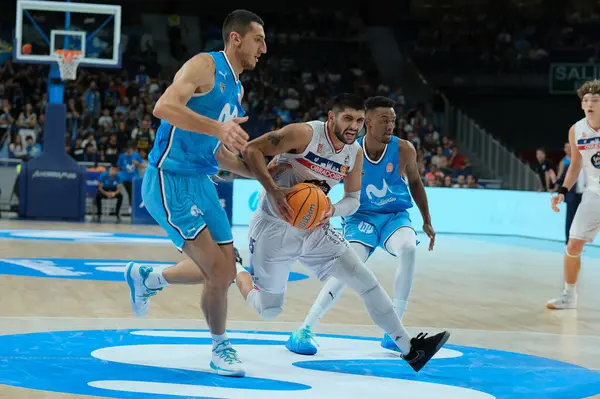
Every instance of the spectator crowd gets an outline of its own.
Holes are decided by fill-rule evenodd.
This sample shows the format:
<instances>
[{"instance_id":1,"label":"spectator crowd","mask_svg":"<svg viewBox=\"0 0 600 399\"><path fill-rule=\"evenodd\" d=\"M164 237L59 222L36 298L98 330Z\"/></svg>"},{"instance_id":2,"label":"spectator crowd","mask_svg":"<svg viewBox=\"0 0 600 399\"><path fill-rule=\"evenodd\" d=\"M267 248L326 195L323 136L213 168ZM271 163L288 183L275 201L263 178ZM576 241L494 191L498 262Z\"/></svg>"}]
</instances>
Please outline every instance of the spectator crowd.
<instances>
[{"instance_id":1,"label":"spectator crowd","mask_svg":"<svg viewBox=\"0 0 600 399\"><path fill-rule=\"evenodd\" d=\"M391 89L379 81L377 70L369 58L358 56L364 49L361 19L356 15L335 14L333 23L337 29L322 30L323 22L331 17L311 9L304 15L291 15L303 29L298 30L286 19L265 17L269 22L267 29L269 52L261 59L256 70L244 73L241 77L245 90L243 105L251 119L243 126L253 138L289 123L326 118L326 104L329 98L340 92L352 92L361 96L384 95L396 100L397 124L395 134L413 143L418 152L419 169L427 186L446 187L478 187L469 160L459 150L452 139L439 133L444 119L439 104L439 96L426 103L413 103L405 97L401 88ZM155 62L148 70L143 57L138 57L139 62L129 69L110 71L79 68L76 80L66 82L64 93L67 115L65 149L76 161L84 163L92 170L103 170L111 165L118 167L125 187L130 194L126 181L136 174L143 175L160 121L151 114L155 104L170 82L170 77L163 77ZM0 158L15 158L26 160L39 156L43 148L45 120L47 67L13 63L9 60L0 67ZM205 44L215 46L218 41L209 39L218 31L218 26L207 23ZM155 61L156 56L149 47L147 51ZM321 55L327 62L316 62Z\"/></svg>"},{"instance_id":2,"label":"spectator crowd","mask_svg":"<svg viewBox=\"0 0 600 399\"><path fill-rule=\"evenodd\" d=\"M545 7L536 2L521 2L516 5L510 2L498 2L497 9L485 5L481 8L468 6L457 6L442 13L436 13L429 18L412 21L410 28L400 31L401 35L412 37L411 52L419 67L427 71L465 74L480 73L503 74L518 73L523 74L546 73L551 62L567 62L596 63L600 58L600 35L596 29L600 16L600 5L594 1L564 2L549 0Z\"/></svg>"}]
</instances>

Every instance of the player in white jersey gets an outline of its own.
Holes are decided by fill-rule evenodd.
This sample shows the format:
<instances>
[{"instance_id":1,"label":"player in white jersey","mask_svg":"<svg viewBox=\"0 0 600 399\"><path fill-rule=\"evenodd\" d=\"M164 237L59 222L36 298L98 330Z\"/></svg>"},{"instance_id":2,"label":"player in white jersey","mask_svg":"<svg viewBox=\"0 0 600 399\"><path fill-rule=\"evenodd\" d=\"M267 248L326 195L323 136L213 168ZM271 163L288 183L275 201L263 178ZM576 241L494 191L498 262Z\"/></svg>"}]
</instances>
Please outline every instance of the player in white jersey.
<instances>
[{"instance_id":1,"label":"player in white jersey","mask_svg":"<svg viewBox=\"0 0 600 399\"><path fill-rule=\"evenodd\" d=\"M581 265L580 257L586 243L593 241L600 230L600 80L585 82L578 91L585 117L571 127L569 133L569 141L571 148L571 163L564 180L563 184L558 190L558 195L552 197L552 208L555 212L559 212L557 205L563 202L566 195L576 182L582 169L587 178L587 184L570 229L568 242L564 258L564 271L565 285L562 295L547 302L546 306L550 309L572 309L577 308L577 298L576 285Z\"/></svg>"},{"instance_id":2,"label":"player in white jersey","mask_svg":"<svg viewBox=\"0 0 600 399\"><path fill-rule=\"evenodd\" d=\"M273 319L281 312L290 268L297 259L322 281L332 276L360 294L373 321L389 334L404 358L415 371L419 371L450 337L447 331L431 337L421 334L412 339L395 312L391 300L376 279L342 235L331 226L328 219L333 216L349 216L359 208L363 157L362 149L355 141L365 119L363 100L351 94L343 94L333 99L326 122L317 121L291 124L250 142L243 150L244 159L264 188L259 208L250 222L249 237L252 276L243 267L238 267L237 286L248 303L265 319ZM309 181L319 185L325 192L344 179L344 197L325 212L318 227L310 230L298 229L289 224L291 210L285 196L295 184ZM272 176L265 161L265 156L277 156L277 162L292 165Z\"/></svg>"},{"instance_id":3,"label":"player in white jersey","mask_svg":"<svg viewBox=\"0 0 600 399\"><path fill-rule=\"evenodd\" d=\"M409 142L393 136L396 118L394 108L395 102L387 97L377 96L369 98L365 101L365 126L368 132L357 141L362 145L364 159L361 198L361 204L357 212L344 219L344 235L363 262L367 262L378 246L396 258L397 266L393 286L394 297L393 302L396 313L401 321L405 312L414 274L417 240L408 211L413 205L413 196L424 220L423 229L430 239L429 250L433 250L435 239L435 232L432 226L427 197L418 169L415 147ZM313 355L317 353L316 341L312 329L340 297L345 287L343 283L331 277L323 287L301 327L292 334L286 344L286 348L295 353L306 355ZM380 345L384 348L397 351L397 347L386 333Z\"/></svg>"}]
</instances>

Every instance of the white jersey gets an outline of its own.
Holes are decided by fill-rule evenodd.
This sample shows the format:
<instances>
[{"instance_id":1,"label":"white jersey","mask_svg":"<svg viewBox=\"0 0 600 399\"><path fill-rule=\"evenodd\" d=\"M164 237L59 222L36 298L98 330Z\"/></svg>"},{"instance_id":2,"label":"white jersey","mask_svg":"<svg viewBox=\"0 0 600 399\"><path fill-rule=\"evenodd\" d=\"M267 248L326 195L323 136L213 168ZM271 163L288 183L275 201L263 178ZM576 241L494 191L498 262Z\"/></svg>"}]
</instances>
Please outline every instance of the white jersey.
<instances>
[{"instance_id":1,"label":"white jersey","mask_svg":"<svg viewBox=\"0 0 600 399\"><path fill-rule=\"evenodd\" d=\"M333 186L341 182L354 167L360 145L356 141L350 145L345 145L336 151L329 135L326 122L316 121L311 121L306 123L311 126L313 131L312 139L304 151L300 154L284 153L277 155L276 164L289 164L292 168L285 168L274 176L274 181L278 186L288 188L300 183L309 182L319 185L327 194ZM278 217L271 207L264 190L262 191L259 209L271 216Z\"/></svg>"},{"instance_id":2,"label":"white jersey","mask_svg":"<svg viewBox=\"0 0 600 399\"><path fill-rule=\"evenodd\" d=\"M575 140L579 151L582 157L582 167L586 176L586 189L600 195L600 131L597 131L591 128L588 123L586 118L583 118L575 124Z\"/></svg>"}]
</instances>

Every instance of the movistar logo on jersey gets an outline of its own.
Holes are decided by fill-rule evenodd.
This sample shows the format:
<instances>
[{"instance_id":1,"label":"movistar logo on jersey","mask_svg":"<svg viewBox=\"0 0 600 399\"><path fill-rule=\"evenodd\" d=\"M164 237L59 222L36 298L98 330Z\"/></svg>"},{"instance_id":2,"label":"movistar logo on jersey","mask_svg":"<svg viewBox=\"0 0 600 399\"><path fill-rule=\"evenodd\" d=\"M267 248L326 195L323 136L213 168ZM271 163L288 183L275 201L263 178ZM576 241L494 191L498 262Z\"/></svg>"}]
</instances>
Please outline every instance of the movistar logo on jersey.
<instances>
[{"instance_id":1,"label":"movistar logo on jersey","mask_svg":"<svg viewBox=\"0 0 600 399\"><path fill-rule=\"evenodd\" d=\"M238 110L236 106L230 106L232 105L228 103L227 102L221 111L218 120L223 123L226 122L233 120L233 119L238 117Z\"/></svg>"},{"instance_id":2,"label":"movistar logo on jersey","mask_svg":"<svg viewBox=\"0 0 600 399\"><path fill-rule=\"evenodd\" d=\"M368 197L372 204L378 206L382 206L389 203L394 201L397 199L389 188L386 181L384 179L381 189L372 184L367 185L365 191Z\"/></svg>"}]
</instances>

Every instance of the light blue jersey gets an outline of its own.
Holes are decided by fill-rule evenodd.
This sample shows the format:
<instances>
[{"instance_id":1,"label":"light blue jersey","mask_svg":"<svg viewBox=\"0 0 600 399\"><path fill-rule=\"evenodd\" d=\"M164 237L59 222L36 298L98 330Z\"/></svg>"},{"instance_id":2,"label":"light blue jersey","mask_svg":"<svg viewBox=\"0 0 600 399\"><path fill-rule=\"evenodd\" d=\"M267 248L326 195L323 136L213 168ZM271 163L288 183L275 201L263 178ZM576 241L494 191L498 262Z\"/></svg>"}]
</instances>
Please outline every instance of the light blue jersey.
<instances>
[{"instance_id":1,"label":"light blue jersey","mask_svg":"<svg viewBox=\"0 0 600 399\"><path fill-rule=\"evenodd\" d=\"M394 136L378 160L370 160L364 145L364 136L357 140L362 147L364 156L360 207L356 213L344 219L344 236L350 242L357 242L367 247L372 251L378 246L389 252L386 246L387 240L399 229L405 227L412 228L410 216L407 210L413 206L413 202L406 181L399 171L400 155L398 138Z\"/></svg>"},{"instance_id":2,"label":"light blue jersey","mask_svg":"<svg viewBox=\"0 0 600 399\"><path fill-rule=\"evenodd\" d=\"M221 143L216 137L183 130L173 126L166 121L162 121L156 135L154 146L148 157L150 165L179 174L217 174L218 166L215 155ZM188 101L187 107L199 114L221 122L229 121L234 118L243 116L245 112L241 106L242 88L241 82L236 78L232 68L224 52L209 52L216 64L215 83L211 91L206 93L196 94Z\"/></svg>"},{"instance_id":3,"label":"light blue jersey","mask_svg":"<svg viewBox=\"0 0 600 399\"><path fill-rule=\"evenodd\" d=\"M143 178L142 197L146 209L167 233L178 249L182 250L185 241L196 239L201 232L207 229L216 243L220 245L231 244L233 240L229 220L219 200L215 185L209 176L217 173L219 168L216 155L221 143L216 137L180 129L162 120L156 135L154 147L149 155L149 166ZM224 123L245 114L241 105L242 87L233 70L224 52L210 52L216 65L214 86L209 92L195 95L188 101L187 107L199 114Z\"/></svg>"},{"instance_id":4,"label":"light blue jersey","mask_svg":"<svg viewBox=\"0 0 600 399\"><path fill-rule=\"evenodd\" d=\"M360 199L361 203L358 211L372 211L380 213L396 213L411 208L413 204L405 179L400 175L399 170L400 153L399 152L399 139L393 135L391 141L386 147L382 155L379 160L372 160L368 157L364 142L364 136L357 140L362 147L364 156L361 196Z\"/></svg>"}]
</instances>

